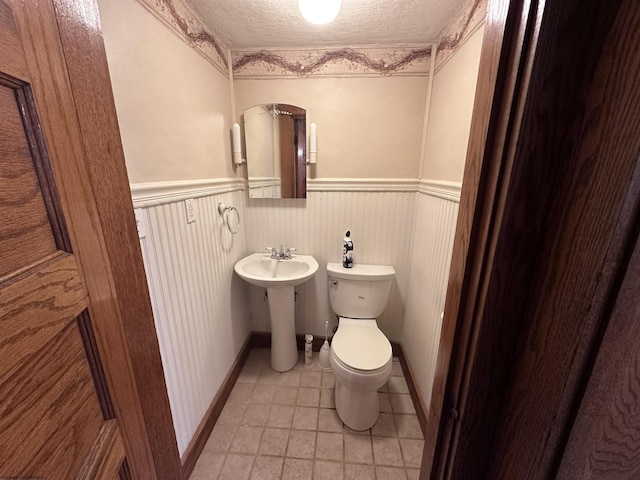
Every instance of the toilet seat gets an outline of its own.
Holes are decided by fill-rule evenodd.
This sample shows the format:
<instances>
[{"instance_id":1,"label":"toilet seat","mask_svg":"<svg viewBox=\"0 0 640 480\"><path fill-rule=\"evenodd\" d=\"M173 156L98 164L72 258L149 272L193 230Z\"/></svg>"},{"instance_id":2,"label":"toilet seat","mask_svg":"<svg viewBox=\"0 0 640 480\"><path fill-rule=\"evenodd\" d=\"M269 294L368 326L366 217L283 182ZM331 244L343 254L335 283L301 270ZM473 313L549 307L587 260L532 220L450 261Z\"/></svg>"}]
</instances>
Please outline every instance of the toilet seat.
<instances>
[{"instance_id":1,"label":"toilet seat","mask_svg":"<svg viewBox=\"0 0 640 480\"><path fill-rule=\"evenodd\" d=\"M340 317L338 329L332 340L331 348L336 359L346 368L358 373L373 374L384 368L392 358L392 351L390 342L378 327L375 319L353 319Z\"/></svg>"}]
</instances>

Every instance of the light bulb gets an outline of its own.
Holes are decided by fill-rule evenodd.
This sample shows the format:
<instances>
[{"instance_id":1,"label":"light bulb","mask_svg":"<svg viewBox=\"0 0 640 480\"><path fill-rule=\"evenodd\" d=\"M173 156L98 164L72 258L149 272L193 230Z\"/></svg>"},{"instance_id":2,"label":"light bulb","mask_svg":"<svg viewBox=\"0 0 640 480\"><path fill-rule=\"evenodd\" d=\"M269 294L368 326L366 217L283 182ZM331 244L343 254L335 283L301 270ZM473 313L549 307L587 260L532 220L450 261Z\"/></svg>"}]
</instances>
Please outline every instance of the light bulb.
<instances>
[{"instance_id":1,"label":"light bulb","mask_svg":"<svg viewBox=\"0 0 640 480\"><path fill-rule=\"evenodd\" d=\"M304 18L311 23L320 25L329 23L336 18L340 10L341 4L341 0L298 0L299 9Z\"/></svg>"}]
</instances>

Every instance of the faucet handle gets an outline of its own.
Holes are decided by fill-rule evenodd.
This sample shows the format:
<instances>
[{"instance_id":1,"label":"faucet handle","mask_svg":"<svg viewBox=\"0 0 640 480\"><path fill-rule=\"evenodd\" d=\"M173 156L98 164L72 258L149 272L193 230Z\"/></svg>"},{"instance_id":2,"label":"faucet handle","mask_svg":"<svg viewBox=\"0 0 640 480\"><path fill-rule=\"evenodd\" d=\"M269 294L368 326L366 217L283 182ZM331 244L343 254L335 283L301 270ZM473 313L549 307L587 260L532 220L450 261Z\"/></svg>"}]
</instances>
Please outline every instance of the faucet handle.
<instances>
[{"instance_id":1,"label":"faucet handle","mask_svg":"<svg viewBox=\"0 0 640 480\"><path fill-rule=\"evenodd\" d=\"M285 258L289 259L292 258L292 252L296 251L297 249L292 247L288 247L285 253Z\"/></svg>"},{"instance_id":2,"label":"faucet handle","mask_svg":"<svg viewBox=\"0 0 640 480\"><path fill-rule=\"evenodd\" d=\"M278 253L276 249L277 248L272 247L268 246L270 247L265 247L265 250L270 251L270 256L272 259L277 258Z\"/></svg>"}]
</instances>

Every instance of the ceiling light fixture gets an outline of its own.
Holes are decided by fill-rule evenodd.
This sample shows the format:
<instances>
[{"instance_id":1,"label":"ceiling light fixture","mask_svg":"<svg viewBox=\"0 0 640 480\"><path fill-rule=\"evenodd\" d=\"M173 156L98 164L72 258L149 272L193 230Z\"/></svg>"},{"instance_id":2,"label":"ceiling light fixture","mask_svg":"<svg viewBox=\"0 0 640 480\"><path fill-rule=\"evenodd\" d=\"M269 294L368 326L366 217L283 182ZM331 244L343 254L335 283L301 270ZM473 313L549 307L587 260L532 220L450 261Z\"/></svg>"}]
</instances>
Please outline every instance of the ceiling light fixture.
<instances>
[{"instance_id":1,"label":"ceiling light fixture","mask_svg":"<svg viewBox=\"0 0 640 480\"><path fill-rule=\"evenodd\" d=\"M341 0L298 0L299 9L302 15L308 22L320 25L329 23L336 18L340 10L341 4Z\"/></svg>"}]
</instances>

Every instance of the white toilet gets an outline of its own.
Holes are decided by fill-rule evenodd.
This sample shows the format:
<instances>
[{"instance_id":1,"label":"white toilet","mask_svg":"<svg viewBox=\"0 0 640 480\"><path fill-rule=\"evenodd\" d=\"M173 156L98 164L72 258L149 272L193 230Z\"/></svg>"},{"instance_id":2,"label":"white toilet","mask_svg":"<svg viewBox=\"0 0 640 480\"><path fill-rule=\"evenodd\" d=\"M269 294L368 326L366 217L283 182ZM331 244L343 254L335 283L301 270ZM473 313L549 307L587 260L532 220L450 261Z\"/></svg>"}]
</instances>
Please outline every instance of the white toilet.
<instances>
[{"instance_id":1,"label":"white toilet","mask_svg":"<svg viewBox=\"0 0 640 480\"><path fill-rule=\"evenodd\" d=\"M395 271L392 266L356 264L352 268L346 269L339 263L327 263L327 269L329 284L329 298L332 309L339 317L338 329L332 340L330 355L330 364L336 380L335 397L337 413L346 426L354 430L360 431L370 429L376 422L379 415L379 402L377 390L386 383L392 368L392 351L390 342L378 328L376 319L383 311L386 305Z\"/></svg>"}]
</instances>

